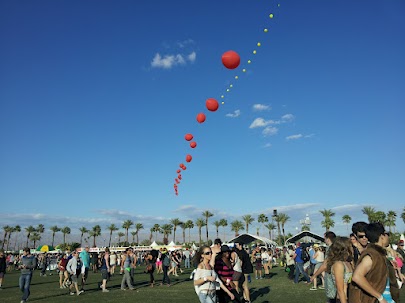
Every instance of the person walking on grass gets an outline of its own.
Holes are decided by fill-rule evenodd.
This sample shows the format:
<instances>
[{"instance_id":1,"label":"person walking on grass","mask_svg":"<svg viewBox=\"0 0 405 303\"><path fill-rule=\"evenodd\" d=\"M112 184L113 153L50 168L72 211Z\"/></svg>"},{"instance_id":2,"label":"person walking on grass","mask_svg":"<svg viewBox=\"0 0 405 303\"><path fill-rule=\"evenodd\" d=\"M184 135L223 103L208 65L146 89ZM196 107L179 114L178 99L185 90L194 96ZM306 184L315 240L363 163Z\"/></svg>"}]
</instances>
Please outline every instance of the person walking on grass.
<instances>
[{"instance_id":1,"label":"person walking on grass","mask_svg":"<svg viewBox=\"0 0 405 303\"><path fill-rule=\"evenodd\" d=\"M121 259L122 269L123 267L124 271L121 283L121 290L126 290L127 285L130 290L134 290L134 286L132 285L130 272L131 272L133 252L131 248L127 248L126 250L126 254L123 255Z\"/></svg>"},{"instance_id":2,"label":"person walking on grass","mask_svg":"<svg viewBox=\"0 0 405 303\"><path fill-rule=\"evenodd\" d=\"M163 273L163 277L161 285L167 284L167 286L170 286L170 279L168 275L169 268L170 264L170 258L168 252L166 248L163 248L161 254L162 263Z\"/></svg>"},{"instance_id":3,"label":"person walking on grass","mask_svg":"<svg viewBox=\"0 0 405 303\"><path fill-rule=\"evenodd\" d=\"M301 246L300 243L297 243L297 247L294 254L295 266L295 275L294 282L295 284L299 283L299 278L301 273L304 277L305 281L306 284L310 283L310 278L304 269L304 261L302 258L302 251L306 249L306 248Z\"/></svg>"},{"instance_id":4,"label":"person walking on grass","mask_svg":"<svg viewBox=\"0 0 405 303\"><path fill-rule=\"evenodd\" d=\"M72 284L70 286L70 295L74 295L75 294L73 290L76 290L76 293L78 297L84 291L79 291L78 284L78 274L76 274L82 270L78 266L78 253L79 252L75 251L72 253L72 257L68 262L66 268L67 272L69 273Z\"/></svg>"},{"instance_id":5,"label":"person walking on grass","mask_svg":"<svg viewBox=\"0 0 405 303\"><path fill-rule=\"evenodd\" d=\"M0 250L0 291L2 288L2 284L4 279L4 275L6 274L7 267L6 258L3 250Z\"/></svg>"},{"instance_id":6,"label":"person walking on grass","mask_svg":"<svg viewBox=\"0 0 405 303\"><path fill-rule=\"evenodd\" d=\"M107 281L109 278L110 266L110 262L109 258L110 254L110 251L108 247L106 247L105 250L105 252L103 256L101 256L101 263L100 270L102 278L102 282L100 286L100 287L102 290L102 292L109 292L109 291L106 287Z\"/></svg>"},{"instance_id":7,"label":"person walking on grass","mask_svg":"<svg viewBox=\"0 0 405 303\"><path fill-rule=\"evenodd\" d=\"M90 269L90 260L89 247L87 246L86 245L85 249L80 252L79 257L81 261L82 264L81 269L81 291L84 291L84 286L86 282L88 277L88 273Z\"/></svg>"},{"instance_id":8,"label":"person walking on grass","mask_svg":"<svg viewBox=\"0 0 405 303\"><path fill-rule=\"evenodd\" d=\"M23 293L22 300L21 298L21 303L25 303L27 300L30 294L30 285L32 277L33 270L36 268L37 264L35 256L31 255L30 250L27 246L23 251L23 255L20 260L20 265L19 263L18 269L20 269L20 273L19 284L20 289Z\"/></svg>"}]
</instances>

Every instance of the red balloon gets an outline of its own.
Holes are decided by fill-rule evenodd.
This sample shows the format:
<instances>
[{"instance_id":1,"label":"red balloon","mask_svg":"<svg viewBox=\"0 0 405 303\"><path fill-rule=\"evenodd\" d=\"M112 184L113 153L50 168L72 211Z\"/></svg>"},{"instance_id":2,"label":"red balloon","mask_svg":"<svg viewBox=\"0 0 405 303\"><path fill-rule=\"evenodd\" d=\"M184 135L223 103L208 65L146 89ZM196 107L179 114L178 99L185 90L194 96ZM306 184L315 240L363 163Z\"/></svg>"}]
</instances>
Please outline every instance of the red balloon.
<instances>
[{"instance_id":1,"label":"red balloon","mask_svg":"<svg viewBox=\"0 0 405 303\"><path fill-rule=\"evenodd\" d=\"M174 187L177 191L177 186L178 188L177 184L174 184Z\"/></svg>"},{"instance_id":2,"label":"red balloon","mask_svg":"<svg viewBox=\"0 0 405 303\"><path fill-rule=\"evenodd\" d=\"M183 169L184 165L182 162L179 166L180 166L181 169L182 167Z\"/></svg>"},{"instance_id":3,"label":"red balloon","mask_svg":"<svg viewBox=\"0 0 405 303\"><path fill-rule=\"evenodd\" d=\"M203 123L206 119L206 117L204 113L199 113L196 118L199 123Z\"/></svg>"},{"instance_id":4,"label":"red balloon","mask_svg":"<svg viewBox=\"0 0 405 303\"><path fill-rule=\"evenodd\" d=\"M178 192L174 193L177 195L175 196L178 196Z\"/></svg>"},{"instance_id":5,"label":"red balloon","mask_svg":"<svg viewBox=\"0 0 405 303\"><path fill-rule=\"evenodd\" d=\"M238 67L240 63L240 56L234 51L231 50L226 52L222 55L222 62L225 67L229 69L234 69Z\"/></svg>"},{"instance_id":6,"label":"red balloon","mask_svg":"<svg viewBox=\"0 0 405 303\"><path fill-rule=\"evenodd\" d=\"M190 143L190 147L193 148L195 148L197 145L197 143L193 141L193 142Z\"/></svg>"},{"instance_id":7,"label":"red balloon","mask_svg":"<svg viewBox=\"0 0 405 303\"><path fill-rule=\"evenodd\" d=\"M178 176L179 181L180 180L182 180L182 177L180 173Z\"/></svg>"},{"instance_id":8,"label":"red balloon","mask_svg":"<svg viewBox=\"0 0 405 303\"><path fill-rule=\"evenodd\" d=\"M206 100L206 106L208 110L213 112L217 110L219 108L219 104L218 101L212 98L210 98Z\"/></svg>"},{"instance_id":9,"label":"red balloon","mask_svg":"<svg viewBox=\"0 0 405 303\"><path fill-rule=\"evenodd\" d=\"M181 171L179 168L176 172L179 174Z\"/></svg>"},{"instance_id":10,"label":"red balloon","mask_svg":"<svg viewBox=\"0 0 405 303\"><path fill-rule=\"evenodd\" d=\"M192 156L188 154L186 157L186 162L191 162L192 158Z\"/></svg>"},{"instance_id":11,"label":"red balloon","mask_svg":"<svg viewBox=\"0 0 405 303\"><path fill-rule=\"evenodd\" d=\"M186 166L183 165L182 168L184 170L186 170Z\"/></svg>"},{"instance_id":12,"label":"red balloon","mask_svg":"<svg viewBox=\"0 0 405 303\"><path fill-rule=\"evenodd\" d=\"M179 184L180 183L178 179L176 178L175 180L176 184Z\"/></svg>"},{"instance_id":13,"label":"red balloon","mask_svg":"<svg viewBox=\"0 0 405 303\"><path fill-rule=\"evenodd\" d=\"M186 134L185 136L185 140L190 141L193 139L193 135L191 134Z\"/></svg>"}]
</instances>

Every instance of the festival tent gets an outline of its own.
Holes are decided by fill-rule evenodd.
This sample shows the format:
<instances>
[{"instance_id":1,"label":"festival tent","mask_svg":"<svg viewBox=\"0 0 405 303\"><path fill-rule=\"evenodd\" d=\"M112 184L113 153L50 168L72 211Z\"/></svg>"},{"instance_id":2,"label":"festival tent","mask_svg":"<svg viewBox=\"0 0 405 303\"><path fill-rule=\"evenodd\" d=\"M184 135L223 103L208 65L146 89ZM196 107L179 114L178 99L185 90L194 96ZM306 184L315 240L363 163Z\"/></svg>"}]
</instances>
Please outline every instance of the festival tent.
<instances>
[{"instance_id":1,"label":"festival tent","mask_svg":"<svg viewBox=\"0 0 405 303\"><path fill-rule=\"evenodd\" d=\"M244 244L248 244L255 241L259 241L263 242L266 246L277 246L277 243L265 237L244 233L246 234L242 234L234 238L227 241L229 243L234 243L236 242Z\"/></svg>"},{"instance_id":2,"label":"festival tent","mask_svg":"<svg viewBox=\"0 0 405 303\"><path fill-rule=\"evenodd\" d=\"M303 231L286 240L286 244L290 243L303 242L307 243L316 242L320 242L324 243L324 237L318 235L309 231Z\"/></svg>"},{"instance_id":3,"label":"festival tent","mask_svg":"<svg viewBox=\"0 0 405 303\"><path fill-rule=\"evenodd\" d=\"M149 246L153 247L157 247L158 245L154 240L153 243Z\"/></svg>"},{"instance_id":4,"label":"festival tent","mask_svg":"<svg viewBox=\"0 0 405 303\"><path fill-rule=\"evenodd\" d=\"M177 245L172 241L168 244L169 247L173 247Z\"/></svg>"}]
</instances>

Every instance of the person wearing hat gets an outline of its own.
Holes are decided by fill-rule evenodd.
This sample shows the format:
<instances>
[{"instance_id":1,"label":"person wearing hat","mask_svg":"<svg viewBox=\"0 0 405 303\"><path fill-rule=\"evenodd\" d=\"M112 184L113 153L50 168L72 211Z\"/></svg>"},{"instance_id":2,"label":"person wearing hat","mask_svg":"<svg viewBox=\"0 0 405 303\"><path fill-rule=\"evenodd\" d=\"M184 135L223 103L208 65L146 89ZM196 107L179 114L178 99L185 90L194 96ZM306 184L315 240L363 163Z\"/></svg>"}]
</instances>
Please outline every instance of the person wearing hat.
<instances>
[{"instance_id":1,"label":"person wearing hat","mask_svg":"<svg viewBox=\"0 0 405 303\"><path fill-rule=\"evenodd\" d=\"M170 279L168 275L168 273L170 265L170 257L168 253L168 251L166 247L164 247L161 252L161 256L163 272L163 276L161 285L167 284L167 286L170 286Z\"/></svg>"},{"instance_id":2,"label":"person wearing hat","mask_svg":"<svg viewBox=\"0 0 405 303\"><path fill-rule=\"evenodd\" d=\"M230 248L226 245L222 245L220 253L217 255L214 268L219 278L225 285L228 291L232 292L235 296L238 293L233 291L237 288L233 282L233 276L234 272L230 257L231 256L231 252ZM217 291L218 303L225 303L229 302L228 297L229 299L228 293L221 289Z\"/></svg>"},{"instance_id":3,"label":"person wearing hat","mask_svg":"<svg viewBox=\"0 0 405 303\"><path fill-rule=\"evenodd\" d=\"M36 267L37 266L36 259L30 252L30 250L27 246L23 251L23 255L20 260L20 263L18 267L20 270L19 287L20 289L23 293L21 301L21 303L25 303L27 300L30 294L30 285L33 271Z\"/></svg>"},{"instance_id":4,"label":"person wearing hat","mask_svg":"<svg viewBox=\"0 0 405 303\"><path fill-rule=\"evenodd\" d=\"M323 263L325 259L325 255L322 247L319 246L319 244L315 243L313 246L315 253L313 257L315 261L314 273L320 268ZM309 289L311 290L317 290L317 278L313 279L313 287ZM323 289L324 289L324 272L320 274L322 285L318 288Z\"/></svg>"}]
</instances>

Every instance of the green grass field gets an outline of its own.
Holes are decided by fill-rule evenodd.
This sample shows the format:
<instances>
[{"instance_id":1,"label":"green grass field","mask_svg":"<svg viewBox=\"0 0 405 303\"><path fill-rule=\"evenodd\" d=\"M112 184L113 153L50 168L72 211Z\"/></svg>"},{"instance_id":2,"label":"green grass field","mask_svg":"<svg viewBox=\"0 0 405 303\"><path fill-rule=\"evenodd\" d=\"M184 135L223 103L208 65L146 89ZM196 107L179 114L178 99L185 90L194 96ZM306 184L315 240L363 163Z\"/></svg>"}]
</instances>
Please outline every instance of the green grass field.
<instances>
[{"instance_id":1,"label":"green grass field","mask_svg":"<svg viewBox=\"0 0 405 303\"><path fill-rule=\"evenodd\" d=\"M98 288L97 284L100 280L100 275L97 273L90 273L88 284L84 293L79 296L70 296L67 289L60 289L57 275L42 277L39 276L39 271L35 271L31 285L31 293L28 302L89 302L122 302L153 303L151 302L180 303L199 302L194 290L192 282L189 278L191 270L186 271L178 277L170 276L172 283L172 287L162 286L156 286L152 288L148 286L148 275L143 274L143 267L136 271L135 277L136 285L135 290L128 290L124 291L120 290L120 285L122 276L118 275L113 276L108 283L109 293L102 293ZM249 284L251 291L252 301L256 303L276 303L297 302L298 299L300 303L326 303L326 298L323 290L309 291L310 286L303 283L296 285L286 278L287 274L280 268L272 268L273 275L271 279L254 280ZM3 288L0 292L0 303L20 302L21 298L21 294L18 288L18 284L19 272L14 272L6 274ZM160 282L162 275L155 275L157 282Z\"/></svg>"}]
</instances>

